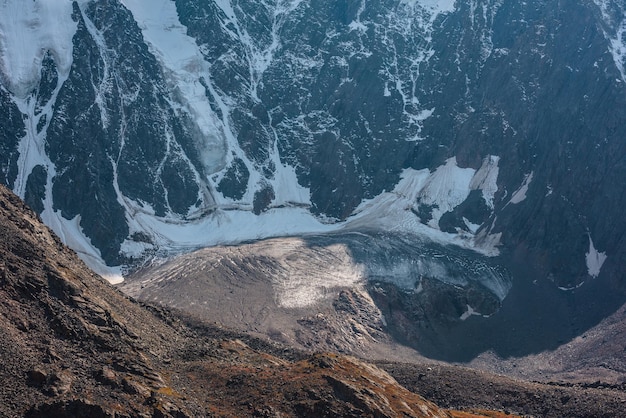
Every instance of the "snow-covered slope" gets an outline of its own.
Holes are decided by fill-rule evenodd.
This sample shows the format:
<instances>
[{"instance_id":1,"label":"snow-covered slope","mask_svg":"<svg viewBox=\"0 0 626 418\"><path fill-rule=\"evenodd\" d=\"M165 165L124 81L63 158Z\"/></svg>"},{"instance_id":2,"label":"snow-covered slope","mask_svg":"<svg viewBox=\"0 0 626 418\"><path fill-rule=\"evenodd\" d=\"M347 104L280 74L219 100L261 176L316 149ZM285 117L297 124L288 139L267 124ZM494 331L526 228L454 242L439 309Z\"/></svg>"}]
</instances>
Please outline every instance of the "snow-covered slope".
<instances>
[{"instance_id":1,"label":"snow-covered slope","mask_svg":"<svg viewBox=\"0 0 626 418\"><path fill-rule=\"evenodd\" d=\"M49 52L53 54L59 73L68 75L72 61L72 38L76 30L76 24L72 19L72 5L70 1L40 0L28 2L4 2L0 7L0 34L0 52L3 83L17 98L25 98L32 90L36 89L40 81L40 71L45 54Z\"/></svg>"}]
</instances>

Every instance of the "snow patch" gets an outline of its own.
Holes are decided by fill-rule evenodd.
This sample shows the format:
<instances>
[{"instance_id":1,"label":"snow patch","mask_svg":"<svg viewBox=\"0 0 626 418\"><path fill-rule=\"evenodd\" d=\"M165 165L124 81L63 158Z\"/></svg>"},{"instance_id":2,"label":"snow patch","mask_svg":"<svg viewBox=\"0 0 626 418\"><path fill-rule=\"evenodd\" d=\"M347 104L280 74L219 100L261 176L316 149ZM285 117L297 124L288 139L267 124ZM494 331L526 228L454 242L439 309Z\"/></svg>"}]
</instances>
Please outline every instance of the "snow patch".
<instances>
[{"instance_id":1,"label":"snow patch","mask_svg":"<svg viewBox=\"0 0 626 418\"><path fill-rule=\"evenodd\" d=\"M442 215L452 210L466 200L470 192L470 185L475 172L472 168L461 168L457 166L456 156L446 160L445 165L439 167L427 180L419 195L419 199L420 203L434 206L432 213L432 219L427 223L433 228L438 228L439 221Z\"/></svg>"},{"instance_id":2,"label":"snow patch","mask_svg":"<svg viewBox=\"0 0 626 418\"><path fill-rule=\"evenodd\" d=\"M616 81L626 81L626 15L622 5L619 10L619 16L613 17L611 12L615 10L619 6L610 0L594 0L594 2L600 9L606 25L603 29L604 35L609 43L608 49L612 56L616 66L620 73L622 79Z\"/></svg>"},{"instance_id":3,"label":"snow patch","mask_svg":"<svg viewBox=\"0 0 626 418\"><path fill-rule=\"evenodd\" d=\"M463 321L467 320L469 317L474 316L485 316L480 313L476 311L468 304L466 306L466 311L461 315L459 319Z\"/></svg>"},{"instance_id":4,"label":"snow patch","mask_svg":"<svg viewBox=\"0 0 626 418\"><path fill-rule=\"evenodd\" d=\"M459 168L454 157L432 173L427 169L418 170L406 169L402 172L400 180L392 191L383 193L372 199L364 200L342 226L341 230L376 229L392 232L411 233L444 245L456 245L473 250L488 256L494 256L499 254L497 247L500 242L500 234L490 234L485 230L476 235L471 230L479 231L475 224L468 225L469 232L452 234L440 230L438 224L441 215L453 209L465 200L470 192L470 185L476 173L472 168ZM424 225L418 215L420 204L427 204L433 207L431 220Z\"/></svg>"},{"instance_id":5,"label":"snow patch","mask_svg":"<svg viewBox=\"0 0 626 418\"><path fill-rule=\"evenodd\" d=\"M421 121L423 121L427 119L432 116L435 110L435 108L430 108L432 109L425 109L419 112L416 116L416 120Z\"/></svg>"},{"instance_id":6,"label":"snow patch","mask_svg":"<svg viewBox=\"0 0 626 418\"><path fill-rule=\"evenodd\" d=\"M179 21L175 3L169 0L153 0L149 2L140 0L122 0L123 5L130 10L142 31L144 39L154 56L159 60L163 67L165 75L171 85L172 90L181 92L178 96L179 100L184 100L185 109L196 123L202 134L201 154L208 172L212 173L224 168L227 151L222 136L215 133L222 132L220 121L214 113L207 98L206 89L200 79L209 79L208 66L194 39L186 35L187 29Z\"/></svg>"},{"instance_id":7,"label":"snow patch","mask_svg":"<svg viewBox=\"0 0 626 418\"><path fill-rule=\"evenodd\" d=\"M468 229L472 234L476 234L481 225L479 224L475 224L469 221L467 218L463 217L464 224L465 224Z\"/></svg>"},{"instance_id":8,"label":"snow patch","mask_svg":"<svg viewBox=\"0 0 626 418\"><path fill-rule=\"evenodd\" d=\"M300 185L294 168L290 166L282 164L278 158L278 162L275 166L276 170L274 178L271 182L276 196L272 203L274 207L294 204L298 205L305 205L309 208L311 204L310 195L310 190Z\"/></svg>"},{"instance_id":9,"label":"snow patch","mask_svg":"<svg viewBox=\"0 0 626 418\"><path fill-rule=\"evenodd\" d=\"M119 284L124 280L120 266L114 267L107 266L102 260L100 252L88 239L85 235L80 225L81 217L77 216L70 220L64 219L59 211L53 211L49 203L41 215L43 222L55 232L68 247L72 248L86 265L96 273L100 275L112 284Z\"/></svg>"},{"instance_id":10,"label":"snow patch","mask_svg":"<svg viewBox=\"0 0 626 418\"><path fill-rule=\"evenodd\" d=\"M73 45L72 40L77 28L77 23L72 20L72 0L39 0L37 1L5 1L0 4L0 72L9 90L18 98L24 98L39 84L41 63L46 52L50 51L54 58L58 71L62 74L69 74L72 62Z\"/></svg>"},{"instance_id":11,"label":"snow patch","mask_svg":"<svg viewBox=\"0 0 626 418\"><path fill-rule=\"evenodd\" d=\"M559 290L566 291L570 291L575 290L583 286L585 282L584 281L572 287L558 287Z\"/></svg>"},{"instance_id":12,"label":"snow patch","mask_svg":"<svg viewBox=\"0 0 626 418\"><path fill-rule=\"evenodd\" d=\"M294 207L288 207L271 209L258 215L251 212L249 208L240 209L236 207L219 209L207 217L191 221L171 218L158 218L138 205L129 207L130 212L134 213L134 217L128 219L130 231L142 231L150 237L156 249L170 253L182 252L204 247L225 244L234 244L246 241L272 237L300 235L308 233L323 233L338 229L338 225L329 225L323 224L304 208ZM124 249L129 249L136 253L146 244L129 241L124 244ZM134 202L125 202L130 206Z\"/></svg>"},{"instance_id":13,"label":"snow patch","mask_svg":"<svg viewBox=\"0 0 626 418\"><path fill-rule=\"evenodd\" d=\"M513 194L509 202L513 204L517 204L525 200L529 185L532 181L534 175L534 171L525 176L524 180L522 184Z\"/></svg>"},{"instance_id":14,"label":"snow patch","mask_svg":"<svg viewBox=\"0 0 626 418\"><path fill-rule=\"evenodd\" d=\"M497 181L499 173L499 169L498 164L501 157L489 155L483 161L481 166L472 179L469 187L473 190L481 190L484 199L488 207L493 210L494 208L494 198L498 188Z\"/></svg>"},{"instance_id":15,"label":"snow patch","mask_svg":"<svg viewBox=\"0 0 626 418\"><path fill-rule=\"evenodd\" d=\"M590 233L589 236L589 250L586 254L586 262L588 273L591 277L597 277L600 273L602 267L607 258L606 253L600 252L596 249L594 245Z\"/></svg>"},{"instance_id":16,"label":"snow patch","mask_svg":"<svg viewBox=\"0 0 626 418\"><path fill-rule=\"evenodd\" d=\"M429 12L431 16L430 18L431 22L435 20L438 15L443 13L455 11L455 4L456 0L402 0L402 3L407 4L413 6L417 4Z\"/></svg>"},{"instance_id":17,"label":"snow patch","mask_svg":"<svg viewBox=\"0 0 626 418\"><path fill-rule=\"evenodd\" d=\"M359 31L363 32L363 33L367 31L367 26L361 22L360 18L365 9L365 0L361 0L361 4L357 12L356 19L349 24L350 31L358 30Z\"/></svg>"}]
</instances>

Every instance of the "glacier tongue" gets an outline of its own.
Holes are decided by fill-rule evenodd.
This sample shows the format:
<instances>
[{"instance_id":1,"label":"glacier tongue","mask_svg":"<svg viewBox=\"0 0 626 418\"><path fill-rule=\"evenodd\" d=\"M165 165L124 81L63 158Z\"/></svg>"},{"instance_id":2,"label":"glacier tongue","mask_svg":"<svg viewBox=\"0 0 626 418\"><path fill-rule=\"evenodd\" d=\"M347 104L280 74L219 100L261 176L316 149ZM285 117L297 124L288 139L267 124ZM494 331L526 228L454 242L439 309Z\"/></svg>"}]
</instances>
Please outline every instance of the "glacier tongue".
<instances>
[{"instance_id":1,"label":"glacier tongue","mask_svg":"<svg viewBox=\"0 0 626 418\"><path fill-rule=\"evenodd\" d=\"M72 38L78 25L72 19L72 2L68 0L40 0L38 1L6 1L0 4L0 73L8 89L18 98L25 98L39 82L42 59L48 50L52 53L60 75L68 75L72 62Z\"/></svg>"}]
</instances>

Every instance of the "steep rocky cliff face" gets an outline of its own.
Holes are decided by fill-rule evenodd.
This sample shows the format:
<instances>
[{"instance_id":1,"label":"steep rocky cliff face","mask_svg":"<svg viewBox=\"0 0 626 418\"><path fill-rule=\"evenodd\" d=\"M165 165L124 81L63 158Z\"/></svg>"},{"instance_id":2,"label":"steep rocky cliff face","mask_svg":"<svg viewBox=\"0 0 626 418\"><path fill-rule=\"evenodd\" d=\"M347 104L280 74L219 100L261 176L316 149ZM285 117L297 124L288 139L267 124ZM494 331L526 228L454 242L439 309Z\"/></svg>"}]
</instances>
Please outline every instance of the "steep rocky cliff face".
<instances>
[{"instance_id":1,"label":"steep rocky cliff face","mask_svg":"<svg viewBox=\"0 0 626 418\"><path fill-rule=\"evenodd\" d=\"M434 245L449 264L436 269L417 266L390 290L402 289L402 280L423 278L451 301L443 314L493 314L518 280L603 298L596 287L623 292L626 257L623 178L626 174L626 72L624 68L625 4L617 0L507 2L499 0L382 0L344 4L322 0L223 0L153 1L120 0L59 2L39 0L32 2L5 1L0 10L0 178L41 215L46 222L93 267L119 281L120 269L150 258L207 246L275 236L333 232L383 237L370 248L384 248L387 236L400 246L405 260L395 257L386 264L390 271L401 271L407 259L419 259L422 250ZM500 254L502 258L484 261L487 273L475 280L458 279L458 266ZM366 254L367 239L351 247L354 258ZM510 268L509 273L492 275L491 263ZM399 293L397 303L414 304Z\"/></svg>"}]
</instances>

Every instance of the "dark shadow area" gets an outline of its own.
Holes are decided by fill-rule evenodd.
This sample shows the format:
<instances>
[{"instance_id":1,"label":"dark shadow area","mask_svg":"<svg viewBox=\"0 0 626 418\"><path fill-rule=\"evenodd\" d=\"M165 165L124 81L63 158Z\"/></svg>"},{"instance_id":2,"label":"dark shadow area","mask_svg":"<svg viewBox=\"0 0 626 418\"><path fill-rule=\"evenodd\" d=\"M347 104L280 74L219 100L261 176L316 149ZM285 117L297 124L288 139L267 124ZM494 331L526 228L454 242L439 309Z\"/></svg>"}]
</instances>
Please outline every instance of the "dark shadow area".
<instances>
[{"instance_id":1,"label":"dark shadow area","mask_svg":"<svg viewBox=\"0 0 626 418\"><path fill-rule=\"evenodd\" d=\"M497 313L487 318L473 316L464 321L429 329L422 330L423 340L413 345L424 355L431 358L453 362L468 362L484 351L492 351L502 358L517 357L553 350L583 334L617 311L624 303L624 295L609 291L607 284L601 279L590 281L578 289L570 291L559 290L547 279L534 277L525 267L520 268L513 272L513 287Z\"/></svg>"},{"instance_id":2,"label":"dark shadow area","mask_svg":"<svg viewBox=\"0 0 626 418\"><path fill-rule=\"evenodd\" d=\"M325 246L341 243L349 247L356 262L365 267L370 295L385 316L388 330L398 342L413 347L426 357L449 362L469 362L482 353L492 351L502 358L525 356L555 349L583 334L617 311L626 301L625 295L615 291L603 275L595 279L589 278L581 287L571 290L561 290L545 277L539 277L530 265L514 262L508 256L487 257L470 250L423 241L417 237L371 232L346 233L304 237L310 247ZM497 294L508 283L511 287L501 301ZM437 260L436 264L424 267L428 260ZM471 315L468 306L475 312Z\"/></svg>"}]
</instances>

